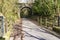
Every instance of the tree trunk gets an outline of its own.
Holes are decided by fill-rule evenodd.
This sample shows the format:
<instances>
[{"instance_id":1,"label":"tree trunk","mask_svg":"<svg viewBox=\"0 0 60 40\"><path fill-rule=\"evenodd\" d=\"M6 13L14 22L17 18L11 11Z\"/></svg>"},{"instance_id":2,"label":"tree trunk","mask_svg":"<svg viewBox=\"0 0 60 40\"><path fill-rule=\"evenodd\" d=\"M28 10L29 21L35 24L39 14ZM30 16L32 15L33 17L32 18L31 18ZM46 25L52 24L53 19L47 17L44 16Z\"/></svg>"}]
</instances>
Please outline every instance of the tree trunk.
<instances>
[{"instance_id":1,"label":"tree trunk","mask_svg":"<svg viewBox=\"0 0 60 40\"><path fill-rule=\"evenodd\" d=\"M45 17L46 23L45 22L47 28L47 17Z\"/></svg>"},{"instance_id":2,"label":"tree trunk","mask_svg":"<svg viewBox=\"0 0 60 40\"><path fill-rule=\"evenodd\" d=\"M40 18L40 24L42 27L42 15Z\"/></svg>"}]
</instances>

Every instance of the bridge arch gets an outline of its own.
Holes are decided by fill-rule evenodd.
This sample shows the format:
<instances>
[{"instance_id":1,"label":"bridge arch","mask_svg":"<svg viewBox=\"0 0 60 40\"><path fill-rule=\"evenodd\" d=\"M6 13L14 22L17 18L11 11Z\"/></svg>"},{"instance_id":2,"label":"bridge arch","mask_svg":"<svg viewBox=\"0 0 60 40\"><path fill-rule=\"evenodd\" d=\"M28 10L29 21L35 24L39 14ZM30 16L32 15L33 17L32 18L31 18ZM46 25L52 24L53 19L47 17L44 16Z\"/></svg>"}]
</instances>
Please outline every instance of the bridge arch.
<instances>
[{"instance_id":1,"label":"bridge arch","mask_svg":"<svg viewBox=\"0 0 60 40\"><path fill-rule=\"evenodd\" d=\"M21 8L21 17L28 17L32 15L32 8L31 7L28 7L26 6ZM25 13L24 11L26 11L27 10L28 12L26 12L26 14L24 14ZM24 13L23 12L24 12Z\"/></svg>"}]
</instances>

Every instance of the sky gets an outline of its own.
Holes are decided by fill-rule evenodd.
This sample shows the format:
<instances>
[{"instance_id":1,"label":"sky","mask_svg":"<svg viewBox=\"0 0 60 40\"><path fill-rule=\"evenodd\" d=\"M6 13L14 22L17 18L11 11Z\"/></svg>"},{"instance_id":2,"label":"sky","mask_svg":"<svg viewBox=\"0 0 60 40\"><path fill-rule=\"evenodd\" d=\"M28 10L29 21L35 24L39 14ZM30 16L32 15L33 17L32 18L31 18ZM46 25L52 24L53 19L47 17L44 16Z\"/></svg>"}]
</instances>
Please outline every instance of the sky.
<instances>
[{"instance_id":1,"label":"sky","mask_svg":"<svg viewBox=\"0 0 60 40\"><path fill-rule=\"evenodd\" d=\"M29 1L30 4L31 0L19 0L19 3L27 3ZM33 0L33 1L34 1L35 0Z\"/></svg>"}]
</instances>

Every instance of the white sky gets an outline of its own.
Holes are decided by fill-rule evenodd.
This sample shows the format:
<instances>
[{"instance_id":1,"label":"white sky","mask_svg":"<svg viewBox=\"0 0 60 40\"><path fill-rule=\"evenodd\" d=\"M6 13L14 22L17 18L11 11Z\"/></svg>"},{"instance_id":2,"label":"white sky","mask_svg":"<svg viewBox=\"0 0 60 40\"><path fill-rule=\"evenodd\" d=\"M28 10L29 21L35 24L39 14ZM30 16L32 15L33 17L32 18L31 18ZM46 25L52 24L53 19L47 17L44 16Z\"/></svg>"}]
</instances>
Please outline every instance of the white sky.
<instances>
[{"instance_id":1,"label":"white sky","mask_svg":"<svg viewBox=\"0 0 60 40\"><path fill-rule=\"evenodd\" d=\"M19 0L19 3L26 3L28 1L26 0Z\"/></svg>"},{"instance_id":2,"label":"white sky","mask_svg":"<svg viewBox=\"0 0 60 40\"><path fill-rule=\"evenodd\" d=\"M33 0L19 0L19 3L28 3L26 2L31 3L29 2L33 3L30 1L35 1Z\"/></svg>"}]
</instances>

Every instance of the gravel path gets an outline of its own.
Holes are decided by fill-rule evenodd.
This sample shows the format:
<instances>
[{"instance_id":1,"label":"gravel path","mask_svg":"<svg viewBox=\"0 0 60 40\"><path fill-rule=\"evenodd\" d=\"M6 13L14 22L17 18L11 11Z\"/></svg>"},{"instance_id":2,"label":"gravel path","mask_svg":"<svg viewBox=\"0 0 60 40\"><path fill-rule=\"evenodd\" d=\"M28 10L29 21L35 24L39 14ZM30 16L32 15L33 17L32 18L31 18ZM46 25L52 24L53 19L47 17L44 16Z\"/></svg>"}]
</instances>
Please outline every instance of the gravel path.
<instances>
[{"instance_id":1,"label":"gravel path","mask_svg":"<svg viewBox=\"0 0 60 40\"><path fill-rule=\"evenodd\" d=\"M24 35L23 36L23 40L60 40L60 39L51 34L44 30L39 26L38 26L27 19L25 17L24 19L23 17L22 22L23 33ZM16 36L15 40L21 40L21 36L20 31L15 32L20 35ZM12 37L9 39L12 40L14 38ZM17 26L16 25L16 27L17 27ZM19 30L19 27L18 28ZM16 29L15 28L15 30L16 30Z\"/></svg>"}]
</instances>

